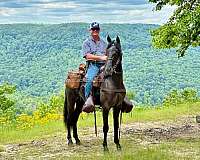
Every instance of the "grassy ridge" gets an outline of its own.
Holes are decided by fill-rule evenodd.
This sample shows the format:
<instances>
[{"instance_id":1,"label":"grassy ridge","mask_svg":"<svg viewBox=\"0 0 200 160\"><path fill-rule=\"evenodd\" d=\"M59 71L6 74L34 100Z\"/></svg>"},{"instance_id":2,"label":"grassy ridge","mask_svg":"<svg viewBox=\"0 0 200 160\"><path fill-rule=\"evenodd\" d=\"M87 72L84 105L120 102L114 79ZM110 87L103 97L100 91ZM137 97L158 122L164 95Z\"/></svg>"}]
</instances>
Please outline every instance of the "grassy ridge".
<instances>
[{"instance_id":1,"label":"grassy ridge","mask_svg":"<svg viewBox=\"0 0 200 160\"><path fill-rule=\"evenodd\" d=\"M196 102L198 103L191 103L168 107L153 107L155 108L149 107L141 107L135 108L132 112L127 114L123 114L123 118L122 123L126 124L128 123L139 122L143 122L167 120L175 120L177 116L178 117L184 115L192 115L200 113L200 102ZM4 128L0 126L0 144L12 143L16 143L25 141L29 141L51 135L57 132L65 132L65 129L62 121L54 121L49 123L44 126L37 126L31 129L23 130L17 130L10 128ZM90 127L94 126L94 115L92 114L88 114L82 113L80 116L78 123L78 127L81 128L86 127ZM97 123L98 127L102 127L102 114L101 112L97 112ZM109 119L109 125L112 126L112 112L110 112Z\"/></svg>"}]
</instances>

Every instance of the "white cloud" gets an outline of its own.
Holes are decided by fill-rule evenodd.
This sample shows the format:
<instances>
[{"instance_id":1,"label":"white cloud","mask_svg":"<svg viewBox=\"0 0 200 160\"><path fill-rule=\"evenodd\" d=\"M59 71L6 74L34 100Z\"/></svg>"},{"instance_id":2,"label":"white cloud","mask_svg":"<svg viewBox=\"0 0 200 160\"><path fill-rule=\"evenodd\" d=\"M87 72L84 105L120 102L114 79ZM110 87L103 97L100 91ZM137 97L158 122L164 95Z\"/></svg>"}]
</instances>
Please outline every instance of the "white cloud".
<instances>
[{"instance_id":1,"label":"white cloud","mask_svg":"<svg viewBox=\"0 0 200 160\"><path fill-rule=\"evenodd\" d=\"M83 12L86 14L73 14L66 16L67 19L70 23L70 21L77 22L86 22L88 23L95 20L96 21L98 21L102 23L136 23L155 24L161 24L165 23L172 14L175 8L170 6L164 7L162 11L151 11L153 10L153 6L151 5L142 5L135 7L137 8L136 10L133 6L132 9L129 5L128 9L120 10L120 9L107 12L105 11L106 12L101 11L96 14L92 13L94 12L92 11Z\"/></svg>"},{"instance_id":2,"label":"white cloud","mask_svg":"<svg viewBox=\"0 0 200 160\"><path fill-rule=\"evenodd\" d=\"M54 9L65 8L76 8L80 6L80 5L73 2L61 2L63 3L59 2L54 2L56 3L47 3L36 5L39 6L41 8L49 9L54 8Z\"/></svg>"},{"instance_id":3,"label":"white cloud","mask_svg":"<svg viewBox=\"0 0 200 160\"><path fill-rule=\"evenodd\" d=\"M17 13L16 9L10 8L0 8L0 16L4 16L8 17Z\"/></svg>"},{"instance_id":4,"label":"white cloud","mask_svg":"<svg viewBox=\"0 0 200 160\"><path fill-rule=\"evenodd\" d=\"M18 22L31 23L55 23L78 22L84 22L88 23L95 20L101 23L140 23L157 24L161 24L165 23L172 14L175 8L175 7L168 6L164 7L161 11L153 11L153 5L148 3L145 4L135 5L129 3L127 4L123 3L111 2L104 3L104 1L100 3L95 4L91 3L83 3L78 1L72 1L62 2L62 0L54 2L50 0L38 0L38 2L34 1L31 5L27 0L28 7L22 8L24 9L18 8L14 8L14 7L13 4L10 4L13 8L2 7L0 10L0 23L14 23ZM19 2L17 5L20 6ZM1 2L0 5L1 8Z\"/></svg>"}]
</instances>

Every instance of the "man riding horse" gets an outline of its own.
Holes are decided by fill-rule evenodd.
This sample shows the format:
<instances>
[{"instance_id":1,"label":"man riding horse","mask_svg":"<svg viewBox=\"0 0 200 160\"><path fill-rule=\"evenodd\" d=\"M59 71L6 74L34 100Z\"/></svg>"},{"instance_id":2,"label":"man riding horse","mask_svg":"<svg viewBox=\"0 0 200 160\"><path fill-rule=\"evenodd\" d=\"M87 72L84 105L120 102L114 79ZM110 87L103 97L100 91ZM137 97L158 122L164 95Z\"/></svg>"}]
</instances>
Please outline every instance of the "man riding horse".
<instances>
[{"instance_id":1,"label":"man riding horse","mask_svg":"<svg viewBox=\"0 0 200 160\"><path fill-rule=\"evenodd\" d=\"M107 142L107 134L109 129L108 122L108 114L111 108L113 109L114 135L114 141L117 147L117 149L121 149L121 146L119 142L119 114L123 112L130 112L133 107L132 103L125 97L126 91L123 81L122 57L122 53L120 40L117 35L116 40L112 40L108 35L107 38L108 45L101 39L99 35L100 30L99 23L93 22L90 26L89 32L90 30L91 37L84 41L83 46L83 56L87 61L88 64L86 76L85 95L83 95L84 89L83 91L84 82L85 70L76 74L72 76L68 75L68 77L66 80L65 94L64 105L64 122L66 126L67 130L67 141L68 145L74 144L73 143L71 134L71 130L73 130L73 136L76 142L76 144L80 144L80 142L77 131L77 123L79 116L82 111L89 112L95 111L94 105L100 104L102 108L103 122L103 127L104 137L103 146L105 151L108 151ZM93 85L93 80L100 70L100 69L105 63L105 68L103 74L103 80L100 85L99 96L99 104L97 100L97 96L93 96L96 98L94 102L92 96L91 98L91 93ZM79 67L79 71L82 70L80 65Z\"/></svg>"},{"instance_id":2,"label":"man riding horse","mask_svg":"<svg viewBox=\"0 0 200 160\"><path fill-rule=\"evenodd\" d=\"M106 50L107 45L105 41L102 39L101 39L99 34L100 32L100 27L99 23L95 22L94 22L90 24L89 33L90 31L90 37L83 42L82 48L82 52L83 56L87 61L88 64L86 77L85 92L85 100L86 100L82 110L85 111L86 111L87 108L90 107L94 108L91 95L92 86L92 82L94 78L98 73L100 69L105 63L107 59Z\"/></svg>"}]
</instances>

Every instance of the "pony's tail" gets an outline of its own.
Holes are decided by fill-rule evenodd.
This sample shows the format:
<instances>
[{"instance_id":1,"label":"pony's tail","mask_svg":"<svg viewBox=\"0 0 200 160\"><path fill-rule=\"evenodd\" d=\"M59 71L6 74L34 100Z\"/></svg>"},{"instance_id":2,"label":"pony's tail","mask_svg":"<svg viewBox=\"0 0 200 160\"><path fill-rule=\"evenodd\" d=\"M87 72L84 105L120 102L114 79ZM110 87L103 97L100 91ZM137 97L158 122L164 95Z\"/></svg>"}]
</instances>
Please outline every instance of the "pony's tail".
<instances>
[{"instance_id":1,"label":"pony's tail","mask_svg":"<svg viewBox=\"0 0 200 160\"><path fill-rule=\"evenodd\" d=\"M67 127L67 121L68 115L67 102L67 98L65 93L64 105L64 109L63 113L65 126Z\"/></svg>"}]
</instances>

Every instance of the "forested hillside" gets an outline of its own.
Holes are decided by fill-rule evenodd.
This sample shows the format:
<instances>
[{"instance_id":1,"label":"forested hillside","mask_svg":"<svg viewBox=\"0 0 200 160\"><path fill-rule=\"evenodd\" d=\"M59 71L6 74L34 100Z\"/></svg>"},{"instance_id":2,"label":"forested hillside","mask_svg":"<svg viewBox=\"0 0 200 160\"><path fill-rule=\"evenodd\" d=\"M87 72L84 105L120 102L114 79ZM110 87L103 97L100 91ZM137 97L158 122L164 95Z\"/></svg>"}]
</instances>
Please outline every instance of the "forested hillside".
<instances>
[{"instance_id":1,"label":"forested hillside","mask_svg":"<svg viewBox=\"0 0 200 160\"><path fill-rule=\"evenodd\" d=\"M48 96L61 90L63 86L67 71L73 69L77 69L79 63L84 62L84 60L81 55L81 48L83 40L88 37L87 24L79 23L72 23L68 24L53 24L49 25L45 24L0 24L0 83L7 81L10 83L17 85L17 89L20 93L37 97L44 96ZM165 95L172 89L181 89L189 87L200 89L200 76L199 72L200 68L200 58L199 56L200 48L191 48L185 57L178 59L175 50L154 50L151 45L150 29L156 28L156 25L132 24L104 24L102 27L102 36L105 40L108 33L113 39L116 35L120 35L123 51L123 60L124 78L127 89L136 93L136 101L140 103L149 103L153 104L160 103Z\"/></svg>"}]
</instances>

